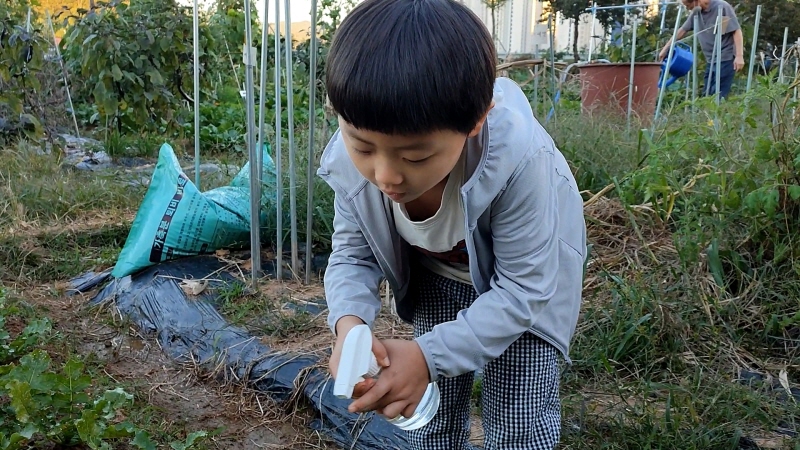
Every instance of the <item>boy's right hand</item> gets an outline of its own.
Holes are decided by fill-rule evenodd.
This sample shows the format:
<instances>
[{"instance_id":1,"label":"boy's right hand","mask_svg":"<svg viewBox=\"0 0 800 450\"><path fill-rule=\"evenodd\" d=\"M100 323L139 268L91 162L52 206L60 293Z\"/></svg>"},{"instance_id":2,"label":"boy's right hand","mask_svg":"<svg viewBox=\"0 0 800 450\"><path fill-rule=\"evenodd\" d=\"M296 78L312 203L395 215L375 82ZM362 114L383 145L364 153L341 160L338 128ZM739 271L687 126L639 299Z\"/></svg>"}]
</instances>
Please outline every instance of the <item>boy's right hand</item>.
<instances>
[{"instance_id":1,"label":"boy's right hand","mask_svg":"<svg viewBox=\"0 0 800 450\"><path fill-rule=\"evenodd\" d=\"M336 339L329 363L329 370L333 378L336 378L343 345L348 332L357 325L363 325L364 323L361 319L355 316L344 316L337 321L336 326ZM380 367L388 367L389 363L388 352L380 341L373 335L372 346L372 350ZM353 392L353 398L359 398L375 384L376 380L368 378L357 384Z\"/></svg>"}]
</instances>

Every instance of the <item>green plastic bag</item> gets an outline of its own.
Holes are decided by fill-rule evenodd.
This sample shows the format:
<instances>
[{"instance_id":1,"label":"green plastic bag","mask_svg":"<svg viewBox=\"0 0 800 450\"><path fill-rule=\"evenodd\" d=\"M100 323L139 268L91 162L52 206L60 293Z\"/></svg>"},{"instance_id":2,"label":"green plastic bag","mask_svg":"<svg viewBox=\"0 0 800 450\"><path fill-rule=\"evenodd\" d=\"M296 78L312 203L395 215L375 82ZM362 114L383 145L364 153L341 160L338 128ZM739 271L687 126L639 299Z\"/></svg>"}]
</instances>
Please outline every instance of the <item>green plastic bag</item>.
<instances>
[{"instance_id":1,"label":"green plastic bag","mask_svg":"<svg viewBox=\"0 0 800 450\"><path fill-rule=\"evenodd\" d=\"M208 253L224 248L244 248L250 244L250 162L244 166L229 185L201 193L183 171L171 146L165 143L160 149L158 161L147 192L132 224L131 230L112 273L113 277L120 278L135 273L146 267L168 260ZM261 218L262 231L267 232L274 230L275 217L276 179L274 163L265 144L263 151Z\"/></svg>"}]
</instances>

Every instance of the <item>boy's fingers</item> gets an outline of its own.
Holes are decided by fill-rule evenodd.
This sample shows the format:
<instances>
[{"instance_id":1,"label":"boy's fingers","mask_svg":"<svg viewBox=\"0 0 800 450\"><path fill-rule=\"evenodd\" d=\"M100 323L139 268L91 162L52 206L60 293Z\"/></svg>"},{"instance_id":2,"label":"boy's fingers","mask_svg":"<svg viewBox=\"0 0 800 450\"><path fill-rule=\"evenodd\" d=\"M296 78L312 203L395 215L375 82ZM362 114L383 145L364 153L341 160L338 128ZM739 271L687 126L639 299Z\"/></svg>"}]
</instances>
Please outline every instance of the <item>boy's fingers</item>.
<instances>
[{"instance_id":1,"label":"boy's fingers","mask_svg":"<svg viewBox=\"0 0 800 450\"><path fill-rule=\"evenodd\" d=\"M391 403L380 410L379 413L383 415L388 418L395 418L401 415L405 417L411 417L413 414L414 408L410 408L411 415L406 415L405 411L409 410L410 405L408 401L400 400L395 402Z\"/></svg>"},{"instance_id":2,"label":"boy's fingers","mask_svg":"<svg viewBox=\"0 0 800 450\"><path fill-rule=\"evenodd\" d=\"M372 350L379 365L383 367L389 367L390 363L388 356L388 352L383 344L380 340L373 336Z\"/></svg>"},{"instance_id":3,"label":"boy's fingers","mask_svg":"<svg viewBox=\"0 0 800 450\"><path fill-rule=\"evenodd\" d=\"M369 378L355 385L353 393L352 398L356 399L362 396L375 385L376 381L373 379Z\"/></svg>"},{"instance_id":4,"label":"boy's fingers","mask_svg":"<svg viewBox=\"0 0 800 450\"><path fill-rule=\"evenodd\" d=\"M387 383L383 383L375 382L374 386L373 386L359 398L353 401L350 405L348 409L351 412L363 412L375 410L380 406L379 401L388 393L390 388Z\"/></svg>"}]
</instances>

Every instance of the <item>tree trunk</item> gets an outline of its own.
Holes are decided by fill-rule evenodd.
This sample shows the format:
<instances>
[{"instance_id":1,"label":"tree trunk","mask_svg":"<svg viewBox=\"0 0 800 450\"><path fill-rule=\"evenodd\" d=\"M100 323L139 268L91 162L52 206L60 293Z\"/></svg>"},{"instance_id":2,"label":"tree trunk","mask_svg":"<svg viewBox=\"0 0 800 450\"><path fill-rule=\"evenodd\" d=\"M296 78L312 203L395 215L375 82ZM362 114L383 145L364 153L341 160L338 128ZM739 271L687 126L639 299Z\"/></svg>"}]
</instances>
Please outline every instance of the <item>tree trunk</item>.
<instances>
[{"instance_id":1,"label":"tree trunk","mask_svg":"<svg viewBox=\"0 0 800 450\"><path fill-rule=\"evenodd\" d=\"M579 24L579 20L575 18L573 25L573 55L575 62L579 61L578 47L579 27L578 29Z\"/></svg>"}]
</instances>

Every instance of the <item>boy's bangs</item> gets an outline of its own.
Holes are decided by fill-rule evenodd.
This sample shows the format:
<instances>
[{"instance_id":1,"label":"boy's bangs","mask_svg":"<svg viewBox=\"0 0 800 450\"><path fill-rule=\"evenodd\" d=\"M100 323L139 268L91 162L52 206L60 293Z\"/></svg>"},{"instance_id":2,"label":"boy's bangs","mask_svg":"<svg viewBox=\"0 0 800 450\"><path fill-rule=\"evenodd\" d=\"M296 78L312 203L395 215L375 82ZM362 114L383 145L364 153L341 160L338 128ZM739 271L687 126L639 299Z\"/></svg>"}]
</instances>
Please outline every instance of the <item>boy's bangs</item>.
<instances>
[{"instance_id":1,"label":"boy's bangs","mask_svg":"<svg viewBox=\"0 0 800 450\"><path fill-rule=\"evenodd\" d=\"M326 82L331 106L346 121L357 128L389 134L418 134L441 130L469 133L487 110L491 102L495 73L495 53L491 38L480 20L465 7L451 0L366 0L348 15L336 35L328 57Z\"/></svg>"}]
</instances>

